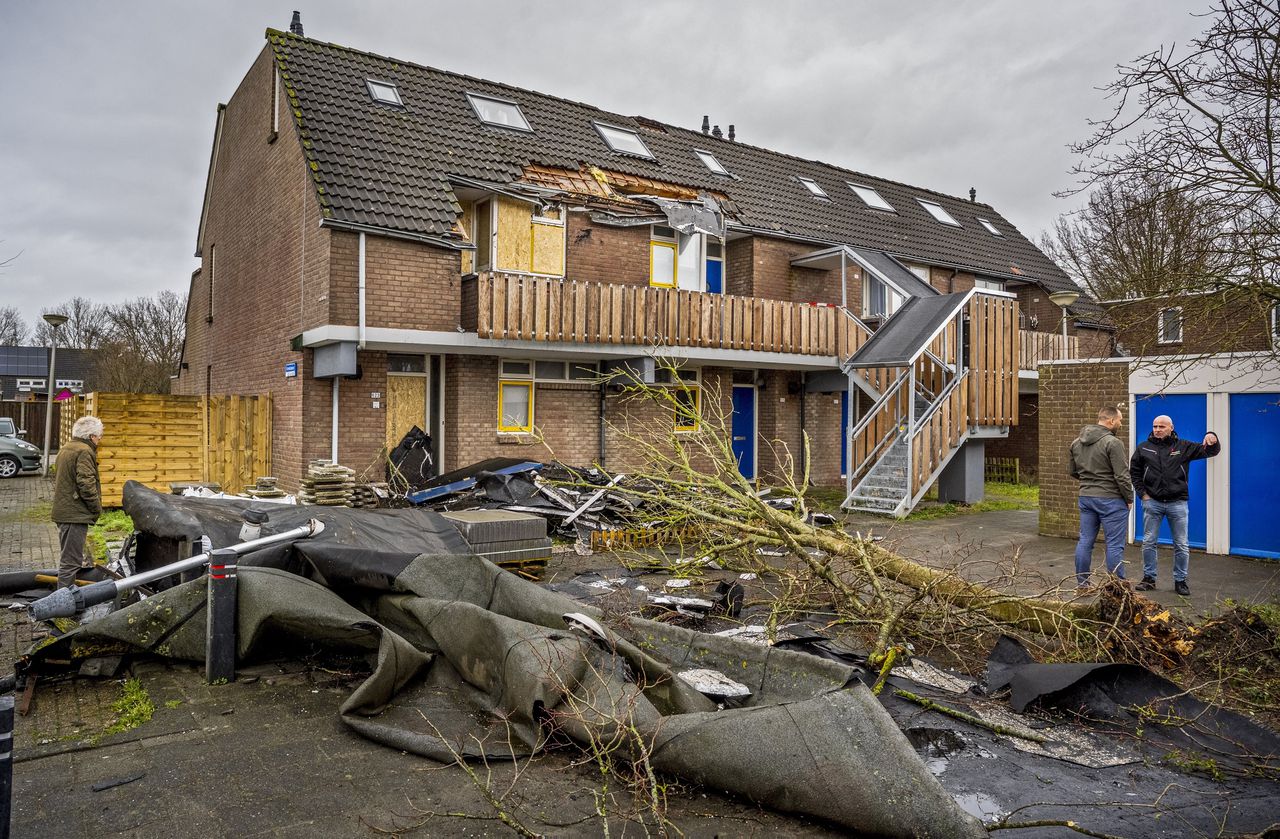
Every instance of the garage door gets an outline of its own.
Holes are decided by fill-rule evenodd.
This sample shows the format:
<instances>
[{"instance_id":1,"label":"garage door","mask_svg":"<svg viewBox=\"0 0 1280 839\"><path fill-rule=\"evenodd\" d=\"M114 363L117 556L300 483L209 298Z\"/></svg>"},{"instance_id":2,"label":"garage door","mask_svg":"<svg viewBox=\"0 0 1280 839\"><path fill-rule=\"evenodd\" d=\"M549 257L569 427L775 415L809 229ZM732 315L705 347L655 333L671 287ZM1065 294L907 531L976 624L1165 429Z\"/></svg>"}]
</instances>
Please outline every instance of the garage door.
<instances>
[{"instance_id":1,"label":"garage door","mask_svg":"<svg viewBox=\"0 0 1280 839\"><path fill-rule=\"evenodd\" d=\"M1257 557L1280 558L1280 519L1276 514L1276 486L1280 476L1280 401L1280 393L1246 393L1230 395L1230 436L1228 443L1231 452L1230 475L1230 553Z\"/></svg>"},{"instance_id":2,"label":"garage door","mask_svg":"<svg viewBox=\"0 0 1280 839\"><path fill-rule=\"evenodd\" d=\"M1170 395L1136 396L1135 438L1138 444L1144 443L1150 434L1154 417L1164 414L1172 417L1175 432L1179 438L1200 443L1206 432L1206 397L1203 393ZM1190 546L1202 549L1206 547L1207 524L1206 465L1204 460L1192 462L1189 468L1189 518L1188 539ZM1159 543L1173 544L1167 519L1161 523ZM1137 502L1136 527L1136 538L1140 543L1142 531L1142 506L1140 498Z\"/></svg>"}]
</instances>

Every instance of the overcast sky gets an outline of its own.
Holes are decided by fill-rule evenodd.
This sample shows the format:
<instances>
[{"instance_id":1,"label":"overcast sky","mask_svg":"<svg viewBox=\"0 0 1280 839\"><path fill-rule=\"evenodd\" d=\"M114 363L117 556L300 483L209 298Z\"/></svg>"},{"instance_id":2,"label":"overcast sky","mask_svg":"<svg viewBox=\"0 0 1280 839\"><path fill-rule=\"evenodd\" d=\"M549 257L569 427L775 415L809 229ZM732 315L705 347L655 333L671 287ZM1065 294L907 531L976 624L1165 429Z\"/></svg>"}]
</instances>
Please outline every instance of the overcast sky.
<instances>
[{"instance_id":1,"label":"overcast sky","mask_svg":"<svg viewBox=\"0 0 1280 839\"><path fill-rule=\"evenodd\" d=\"M1052 192L1071 186L1069 143L1088 135L1087 119L1105 115L1107 104L1097 88L1115 77L1114 66L1164 44L1183 44L1204 29L1208 0L1093 0L1086 2L915 0L908 2L740 2L547 2L336 2L332 0L222 0L216 3L4 0L0 5L0 256L0 306L16 306L31 325L45 308L79 295L104 303L188 286L216 107L229 98L264 43L265 28L287 29L293 8L301 10L306 36L457 72L484 77L696 129L704 112L723 127L733 122L742 141L961 196L971 187L1033 240L1079 200L1054 199Z\"/></svg>"}]
</instances>

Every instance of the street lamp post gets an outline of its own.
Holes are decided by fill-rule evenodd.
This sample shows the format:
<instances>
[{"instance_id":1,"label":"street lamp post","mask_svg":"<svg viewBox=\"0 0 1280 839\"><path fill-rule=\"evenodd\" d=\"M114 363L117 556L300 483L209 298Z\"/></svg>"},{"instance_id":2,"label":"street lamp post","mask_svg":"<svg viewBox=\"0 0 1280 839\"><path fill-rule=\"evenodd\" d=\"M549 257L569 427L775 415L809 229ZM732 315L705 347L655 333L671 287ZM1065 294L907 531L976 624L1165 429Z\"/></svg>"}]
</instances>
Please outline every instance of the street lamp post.
<instances>
[{"instance_id":1,"label":"street lamp post","mask_svg":"<svg viewBox=\"0 0 1280 839\"><path fill-rule=\"evenodd\" d=\"M65 315L54 313L48 313L42 316L52 329L51 349L48 379L46 386L47 397L43 459L43 474L46 478L49 473L50 442L52 430L52 418L53 396L55 381L55 371L56 349L59 329L69 318Z\"/></svg>"},{"instance_id":2,"label":"street lamp post","mask_svg":"<svg viewBox=\"0 0 1280 839\"><path fill-rule=\"evenodd\" d=\"M1064 341L1063 350L1065 354L1067 342L1067 308L1076 302L1080 296L1079 292L1069 291L1059 291L1049 295L1050 301L1062 308L1062 333Z\"/></svg>"}]
</instances>

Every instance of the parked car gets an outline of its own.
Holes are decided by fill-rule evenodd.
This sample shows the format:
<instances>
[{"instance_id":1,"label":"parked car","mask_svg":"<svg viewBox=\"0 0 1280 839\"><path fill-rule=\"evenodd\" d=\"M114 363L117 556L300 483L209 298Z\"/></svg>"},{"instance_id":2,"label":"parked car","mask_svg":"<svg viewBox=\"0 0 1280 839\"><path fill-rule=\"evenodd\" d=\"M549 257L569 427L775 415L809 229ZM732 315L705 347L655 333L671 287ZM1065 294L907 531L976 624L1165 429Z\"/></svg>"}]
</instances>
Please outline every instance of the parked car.
<instances>
[{"instance_id":1,"label":"parked car","mask_svg":"<svg viewBox=\"0 0 1280 839\"><path fill-rule=\"evenodd\" d=\"M39 471L41 465L42 453L40 449L20 437L21 432L15 425L11 418L0 418L0 479L15 477L22 472Z\"/></svg>"}]
</instances>

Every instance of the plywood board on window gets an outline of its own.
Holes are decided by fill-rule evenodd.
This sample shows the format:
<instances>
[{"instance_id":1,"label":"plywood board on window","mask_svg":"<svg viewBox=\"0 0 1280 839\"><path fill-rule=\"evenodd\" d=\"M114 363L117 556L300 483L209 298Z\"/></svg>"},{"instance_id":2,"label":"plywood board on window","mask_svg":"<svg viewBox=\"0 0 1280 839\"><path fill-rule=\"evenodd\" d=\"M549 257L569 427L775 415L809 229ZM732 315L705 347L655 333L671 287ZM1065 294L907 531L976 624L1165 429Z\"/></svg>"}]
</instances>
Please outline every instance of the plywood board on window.
<instances>
[{"instance_id":1,"label":"plywood board on window","mask_svg":"<svg viewBox=\"0 0 1280 839\"><path fill-rule=\"evenodd\" d=\"M417 426L422 429L426 430L426 378L422 376L387 376L386 446L390 449L394 448L408 431Z\"/></svg>"},{"instance_id":2,"label":"plywood board on window","mask_svg":"<svg viewBox=\"0 0 1280 839\"><path fill-rule=\"evenodd\" d=\"M531 270L533 246L530 231L533 212L533 205L502 197L498 197L497 204L496 267L500 270L527 272Z\"/></svg>"},{"instance_id":3,"label":"plywood board on window","mask_svg":"<svg viewBox=\"0 0 1280 839\"><path fill-rule=\"evenodd\" d=\"M563 224L550 224L533 220L531 236L532 261L530 270L535 273L563 276L565 265L565 228Z\"/></svg>"}]
</instances>

